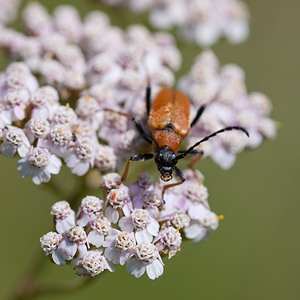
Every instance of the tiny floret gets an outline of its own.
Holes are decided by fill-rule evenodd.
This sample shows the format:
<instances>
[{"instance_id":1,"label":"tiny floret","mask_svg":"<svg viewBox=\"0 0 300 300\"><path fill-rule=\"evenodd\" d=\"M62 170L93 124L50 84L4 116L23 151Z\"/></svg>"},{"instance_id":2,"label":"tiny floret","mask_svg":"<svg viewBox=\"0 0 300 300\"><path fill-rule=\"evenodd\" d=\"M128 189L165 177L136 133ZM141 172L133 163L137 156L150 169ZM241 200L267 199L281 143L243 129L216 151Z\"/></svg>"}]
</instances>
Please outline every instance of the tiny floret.
<instances>
[{"instance_id":1,"label":"tiny floret","mask_svg":"<svg viewBox=\"0 0 300 300\"><path fill-rule=\"evenodd\" d=\"M55 216L56 219L63 219L67 217L67 216L71 214L72 210L68 202L66 201L58 201L60 202L56 202L52 207L51 211L51 215Z\"/></svg>"},{"instance_id":2,"label":"tiny floret","mask_svg":"<svg viewBox=\"0 0 300 300\"><path fill-rule=\"evenodd\" d=\"M40 238L41 247L44 252L46 255L53 254L55 250L57 250L59 244L62 240L63 239L62 235L52 231L50 232L49 232Z\"/></svg>"},{"instance_id":3,"label":"tiny floret","mask_svg":"<svg viewBox=\"0 0 300 300\"><path fill-rule=\"evenodd\" d=\"M103 255L101 255L101 252L97 251L88 251L82 260L82 266L88 273L91 277L95 277L101 273L106 269L110 269L110 271L112 271L107 262L107 261Z\"/></svg>"}]
</instances>

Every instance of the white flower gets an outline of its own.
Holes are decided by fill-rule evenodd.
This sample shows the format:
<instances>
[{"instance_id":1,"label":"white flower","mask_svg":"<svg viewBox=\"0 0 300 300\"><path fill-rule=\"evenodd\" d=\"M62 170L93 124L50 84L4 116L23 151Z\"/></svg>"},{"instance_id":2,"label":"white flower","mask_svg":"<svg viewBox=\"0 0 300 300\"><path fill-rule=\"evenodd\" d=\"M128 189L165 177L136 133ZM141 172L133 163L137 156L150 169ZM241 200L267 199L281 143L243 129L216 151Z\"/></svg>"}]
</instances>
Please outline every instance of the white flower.
<instances>
[{"instance_id":1,"label":"white flower","mask_svg":"<svg viewBox=\"0 0 300 300\"><path fill-rule=\"evenodd\" d=\"M55 155L50 153L48 149L38 147L34 148L32 147L27 157L19 160L17 166L18 171L20 172L20 176L23 178L28 176L32 176L32 181L37 185L43 182L48 182L51 178L51 174L58 174L60 170L62 164L60 159Z\"/></svg>"},{"instance_id":2,"label":"white flower","mask_svg":"<svg viewBox=\"0 0 300 300\"><path fill-rule=\"evenodd\" d=\"M102 216L102 217L90 221L90 226L91 230L88 235L88 242L91 244L95 245L96 247L100 247L104 242L104 236L110 233L110 232L112 228L111 224L107 218Z\"/></svg>"},{"instance_id":3,"label":"white flower","mask_svg":"<svg viewBox=\"0 0 300 300\"><path fill-rule=\"evenodd\" d=\"M125 185L120 185L119 188L113 189L111 189L108 193L106 198L106 202L110 205L106 207L105 211L105 215L111 222L116 223L118 222L120 216L119 211L124 213L125 216L129 216L132 209L132 205L128 194L128 189Z\"/></svg>"},{"instance_id":4,"label":"white flower","mask_svg":"<svg viewBox=\"0 0 300 300\"><path fill-rule=\"evenodd\" d=\"M114 270L110 263L109 263L103 255L101 255L102 251L100 250L97 250L93 251L89 251L84 255L82 259L78 260L71 264L75 267L81 266L82 267L77 270L76 274L81 275L88 275L92 277L94 277L98 275L107 269L111 272L115 271Z\"/></svg>"},{"instance_id":5,"label":"white flower","mask_svg":"<svg viewBox=\"0 0 300 300\"><path fill-rule=\"evenodd\" d=\"M0 146L0 153L9 158L13 157L16 153L17 151L19 155L19 156L23 158L29 153L30 145L30 143L23 130L19 128L12 126L7 126L7 129L4 129L4 138L2 143Z\"/></svg>"},{"instance_id":6,"label":"white flower","mask_svg":"<svg viewBox=\"0 0 300 300\"><path fill-rule=\"evenodd\" d=\"M62 252L67 255L67 260L71 260L75 255L78 250L78 257L81 258L87 253L87 245L86 247L87 240L87 236L85 231L84 228L78 226L74 226L70 228L69 228L67 232L66 232L62 241L59 245L57 249L58 251Z\"/></svg>"},{"instance_id":7,"label":"white flower","mask_svg":"<svg viewBox=\"0 0 300 300\"><path fill-rule=\"evenodd\" d=\"M82 176L88 172L90 166L92 166L93 168L95 151L96 146L96 142L93 140L87 137L81 137L76 139L74 150L71 150L69 153L65 155L64 159L67 165L71 170L72 173L78 175L78 176Z\"/></svg>"},{"instance_id":8,"label":"white flower","mask_svg":"<svg viewBox=\"0 0 300 300\"><path fill-rule=\"evenodd\" d=\"M184 230L185 236L189 239L193 239L195 243L196 242L199 242L204 240L212 230L216 230L219 224L219 220L223 218L223 216L218 216L214 213L211 211L207 209L203 214L201 219L199 220L193 220L191 221L190 226L184 228Z\"/></svg>"},{"instance_id":9,"label":"white flower","mask_svg":"<svg viewBox=\"0 0 300 300\"><path fill-rule=\"evenodd\" d=\"M56 228L57 232L61 234L65 233L70 228L74 226L75 226L75 213L71 208L68 202L66 201L61 201L57 202L52 206L51 213L55 218Z\"/></svg>"},{"instance_id":10,"label":"white flower","mask_svg":"<svg viewBox=\"0 0 300 300\"><path fill-rule=\"evenodd\" d=\"M176 229L173 227L168 227L160 231L157 237L154 241L155 244L158 250L161 251L166 254L168 253L170 258L175 255L177 251L180 251L180 248L182 240L179 230L180 228Z\"/></svg>"},{"instance_id":11,"label":"white flower","mask_svg":"<svg viewBox=\"0 0 300 300\"><path fill-rule=\"evenodd\" d=\"M53 261L58 265L64 265L66 260L68 258L66 254L57 250L63 238L62 235L55 232L49 232L40 238L41 247L45 254L47 255L51 255Z\"/></svg>"},{"instance_id":12,"label":"white flower","mask_svg":"<svg viewBox=\"0 0 300 300\"><path fill-rule=\"evenodd\" d=\"M135 251L134 256L129 259L127 263L127 271L131 274L138 278L142 276L146 272L149 278L153 280L163 274L163 267L164 265L162 261L157 248L155 245L148 242L142 242L137 245Z\"/></svg>"},{"instance_id":13,"label":"white flower","mask_svg":"<svg viewBox=\"0 0 300 300\"><path fill-rule=\"evenodd\" d=\"M129 217L123 217L120 219L118 224L122 231L132 232L135 231L135 236L138 243L143 242L145 241L150 242L153 240L153 236L156 236L158 234L159 226L158 222L153 218L152 218L147 210L141 209L134 209Z\"/></svg>"},{"instance_id":14,"label":"white flower","mask_svg":"<svg viewBox=\"0 0 300 300\"><path fill-rule=\"evenodd\" d=\"M124 265L127 261L131 255L133 255L136 245L136 241L133 233L123 232L120 231L116 229L112 229L106 238L104 243L103 246L106 247L104 254L107 259L115 264L117 264Z\"/></svg>"},{"instance_id":15,"label":"white flower","mask_svg":"<svg viewBox=\"0 0 300 300\"><path fill-rule=\"evenodd\" d=\"M78 212L78 217L77 224L83 227L84 226L89 222L96 218L100 215L100 211L103 207L104 203L104 201L94 196L86 196L86 197L82 199L81 205Z\"/></svg>"}]
</instances>

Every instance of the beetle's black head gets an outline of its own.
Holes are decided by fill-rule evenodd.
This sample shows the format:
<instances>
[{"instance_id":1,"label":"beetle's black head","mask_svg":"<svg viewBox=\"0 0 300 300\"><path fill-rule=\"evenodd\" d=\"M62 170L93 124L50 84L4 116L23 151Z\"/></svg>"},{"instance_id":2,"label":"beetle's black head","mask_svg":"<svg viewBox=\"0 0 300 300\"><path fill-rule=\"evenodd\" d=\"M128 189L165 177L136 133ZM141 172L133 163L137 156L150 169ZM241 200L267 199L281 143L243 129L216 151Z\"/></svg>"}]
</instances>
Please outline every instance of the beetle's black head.
<instances>
[{"instance_id":1,"label":"beetle's black head","mask_svg":"<svg viewBox=\"0 0 300 300\"><path fill-rule=\"evenodd\" d=\"M174 168L176 165L178 160L176 155L173 150L169 147L160 147L155 151L155 155L154 159L158 169L161 174L161 179L166 182L172 179L172 175Z\"/></svg>"}]
</instances>

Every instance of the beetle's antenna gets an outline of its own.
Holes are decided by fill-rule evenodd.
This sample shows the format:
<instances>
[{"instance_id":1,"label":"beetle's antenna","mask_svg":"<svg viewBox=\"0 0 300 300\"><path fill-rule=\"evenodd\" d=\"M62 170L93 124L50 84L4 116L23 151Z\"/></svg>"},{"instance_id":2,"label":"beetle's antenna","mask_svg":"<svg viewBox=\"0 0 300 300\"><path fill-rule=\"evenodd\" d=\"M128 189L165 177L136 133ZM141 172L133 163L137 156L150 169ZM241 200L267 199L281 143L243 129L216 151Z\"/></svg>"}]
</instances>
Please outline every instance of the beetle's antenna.
<instances>
[{"instance_id":1,"label":"beetle's antenna","mask_svg":"<svg viewBox=\"0 0 300 300\"><path fill-rule=\"evenodd\" d=\"M227 131L235 130L239 130L243 132L249 137L249 134L245 128L238 126L229 126L231 127L226 127L215 132L205 137L196 143L188 149L183 153L177 156L177 159L181 159L183 158L189 153L196 147L202 143L219 134L220 133Z\"/></svg>"}]
</instances>

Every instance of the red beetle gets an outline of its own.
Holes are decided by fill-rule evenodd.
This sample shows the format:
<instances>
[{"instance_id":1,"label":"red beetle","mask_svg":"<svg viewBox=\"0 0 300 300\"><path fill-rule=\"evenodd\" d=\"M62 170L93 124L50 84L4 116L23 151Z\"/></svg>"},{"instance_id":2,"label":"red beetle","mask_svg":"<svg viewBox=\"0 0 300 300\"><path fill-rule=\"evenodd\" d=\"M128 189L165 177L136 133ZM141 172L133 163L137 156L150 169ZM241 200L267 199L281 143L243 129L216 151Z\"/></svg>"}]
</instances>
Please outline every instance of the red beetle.
<instances>
[{"instance_id":1,"label":"red beetle","mask_svg":"<svg viewBox=\"0 0 300 300\"><path fill-rule=\"evenodd\" d=\"M138 130L145 141L152 144L154 153L140 153L131 156L128 161L122 177L122 182L126 179L129 167L130 161L142 161L155 158L154 160L161 175L161 179L166 182L172 179L173 175L178 178L179 182L165 186L163 190L163 195L167 188L183 183L185 178L180 169L176 166L177 162L188 154L196 154L199 156L194 160L193 165L203 155L203 151L195 149L201 143L222 132L233 130L238 130L243 132L248 136L248 132L243 127L237 126L226 127L215 132L203 138L185 151L178 151L181 144L184 139L190 132L190 128L194 126L199 119L205 108L204 104L198 109L197 113L192 122L190 122L190 102L187 96L180 91L172 89L162 89L156 97L151 107L150 102L151 88L149 85L146 90L146 100L148 120L149 134L144 131L139 121L130 115L120 112L116 113L125 116L133 121L137 130ZM108 111L115 111L108 109Z\"/></svg>"}]
</instances>

